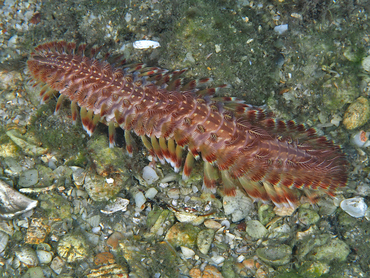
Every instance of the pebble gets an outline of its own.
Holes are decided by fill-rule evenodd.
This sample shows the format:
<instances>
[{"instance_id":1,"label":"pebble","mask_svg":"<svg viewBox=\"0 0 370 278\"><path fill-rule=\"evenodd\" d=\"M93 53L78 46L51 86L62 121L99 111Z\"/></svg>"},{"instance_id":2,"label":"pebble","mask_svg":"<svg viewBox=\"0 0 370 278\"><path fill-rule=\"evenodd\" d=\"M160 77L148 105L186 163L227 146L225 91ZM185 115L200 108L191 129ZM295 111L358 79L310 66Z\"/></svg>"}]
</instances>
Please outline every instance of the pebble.
<instances>
[{"instance_id":1,"label":"pebble","mask_svg":"<svg viewBox=\"0 0 370 278\"><path fill-rule=\"evenodd\" d=\"M146 199L144 195L141 191L138 191L134 196L135 201L135 205L137 209L142 210L143 210L145 206L144 205L146 201Z\"/></svg>"},{"instance_id":2,"label":"pebble","mask_svg":"<svg viewBox=\"0 0 370 278\"><path fill-rule=\"evenodd\" d=\"M274 31L278 33L280 35L287 31L288 29L288 24L281 24L283 25L278 25L274 27Z\"/></svg>"},{"instance_id":3,"label":"pebble","mask_svg":"<svg viewBox=\"0 0 370 278\"><path fill-rule=\"evenodd\" d=\"M29 170L22 172L19 178L18 185L21 187L30 187L34 185L38 182L38 172L36 169L32 169L30 170Z\"/></svg>"},{"instance_id":4,"label":"pebble","mask_svg":"<svg viewBox=\"0 0 370 278\"><path fill-rule=\"evenodd\" d=\"M246 222L246 233L251 237L254 239L259 239L263 238L266 234L267 233L267 229L257 220L251 220Z\"/></svg>"},{"instance_id":5,"label":"pebble","mask_svg":"<svg viewBox=\"0 0 370 278\"><path fill-rule=\"evenodd\" d=\"M63 270L65 262L58 256L56 256L52 261L50 267L58 276Z\"/></svg>"},{"instance_id":6,"label":"pebble","mask_svg":"<svg viewBox=\"0 0 370 278\"><path fill-rule=\"evenodd\" d=\"M153 184L153 183L159 179L159 178L156 172L153 168L149 166L145 166L143 169L142 177L147 183L149 185Z\"/></svg>"},{"instance_id":7,"label":"pebble","mask_svg":"<svg viewBox=\"0 0 370 278\"><path fill-rule=\"evenodd\" d=\"M194 257L195 253L193 250L187 247L183 246L180 247L183 255L184 255L185 259L190 259Z\"/></svg>"},{"instance_id":8,"label":"pebble","mask_svg":"<svg viewBox=\"0 0 370 278\"><path fill-rule=\"evenodd\" d=\"M325 244L324 245L315 247L310 253L307 258L310 260L315 261L322 261L326 262L335 261L342 262L340 261L345 261L350 252L350 249L348 245L343 241L337 238L333 238L335 239L331 239Z\"/></svg>"},{"instance_id":9,"label":"pebble","mask_svg":"<svg viewBox=\"0 0 370 278\"><path fill-rule=\"evenodd\" d=\"M36 250L37 257L39 261L40 264L47 264L51 262L52 260L52 252L47 251L43 250Z\"/></svg>"},{"instance_id":10,"label":"pebble","mask_svg":"<svg viewBox=\"0 0 370 278\"><path fill-rule=\"evenodd\" d=\"M253 201L244 194L239 190L236 190L236 195L234 196L224 196L223 199L223 206L225 214L227 215L231 214L232 216L232 222L237 222L241 220L247 216L252 209L253 207Z\"/></svg>"},{"instance_id":11,"label":"pebble","mask_svg":"<svg viewBox=\"0 0 370 278\"><path fill-rule=\"evenodd\" d=\"M292 255L292 249L289 245L282 244L276 247L265 247L257 249L256 253L259 258L263 261L274 266L281 266L289 263L291 259Z\"/></svg>"},{"instance_id":12,"label":"pebble","mask_svg":"<svg viewBox=\"0 0 370 278\"><path fill-rule=\"evenodd\" d=\"M314 224L320 220L320 215L313 210L300 207L298 214L298 220L299 220L301 224L308 225L308 226Z\"/></svg>"},{"instance_id":13,"label":"pebble","mask_svg":"<svg viewBox=\"0 0 370 278\"><path fill-rule=\"evenodd\" d=\"M145 197L149 199L153 199L156 195L158 192L158 190L152 187L153 188L149 188L145 193Z\"/></svg>"},{"instance_id":14,"label":"pebble","mask_svg":"<svg viewBox=\"0 0 370 278\"><path fill-rule=\"evenodd\" d=\"M27 272L21 277L24 278L45 278L43 271L44 270L40 267L32 267L27 270Z\"/></svg>"},{"instance_id":15,"label":"pebble","mask_svg":"<svg viewBox=\"0 0 370 278\"><path fill-rule=\"evenodd\" d=\"M168 231L165 237L165 241L166 239L172 246L177 247L184 246L190 248L194 248L197 240L197 236L200 230L200 228L196 227L191 224L185 223L177 223L171 227Z\"/></svg>"},{"instance_id":16,"label":"pebble","mask_svg":"<svg viewBox=\"0 0 370 278\"><path fill-rule=\"evenodd\" d=\"M220 223L214 220L210 219L206 220L204 223L205 227L208 227L206 228L217 230L221 228L223 226Z\"/></svg>"},{"instance_id":17,"label":"pebble","mask_svg":"<svg viewBox=\"0 0 370 278\"><path fill-rule=\"evenodd\" d=\"M200 252L205 255L209 252L210 249L214 239L215 231L211 229L206 229L201 231L200 231L197 237L197 246Z\"/></svg>"},{"instance_id":18,"label":"pebble","mask_svg":"<svg viewBox=\"0 0 370 278\"><path fill-rule=\"evenodd\" d=\"M363 197L353 197L355 198L351 198L343 200L340 204L340 207L347 213L353 217L358 218L364 217L367 209L367 206L365 202Z\"/></svg>"},{"instance_id":19,"label":"pebble","mask_svg":"<svg viewBox=\"0 0 370 278\"><path fill-rule=\"evenodd\" d=\"M370 56L366 56L368 57L365 57L362 61L361 65L364 70L368 72L370 72Z\"/></svg>"},{"instance_id":20,"label":"pebble","mask_svg":"<svg viewBox=\"0 0 370 278\"><path fill-rule=\"evenodd\" d=\"M370 116L370 106L369 102L367 98L361 96L361 97L357 98L347 109L344 115L343 119L343 123L347 130L352 130L359 127L363 125L369 120Z\"/></svg>"}]
</instances>

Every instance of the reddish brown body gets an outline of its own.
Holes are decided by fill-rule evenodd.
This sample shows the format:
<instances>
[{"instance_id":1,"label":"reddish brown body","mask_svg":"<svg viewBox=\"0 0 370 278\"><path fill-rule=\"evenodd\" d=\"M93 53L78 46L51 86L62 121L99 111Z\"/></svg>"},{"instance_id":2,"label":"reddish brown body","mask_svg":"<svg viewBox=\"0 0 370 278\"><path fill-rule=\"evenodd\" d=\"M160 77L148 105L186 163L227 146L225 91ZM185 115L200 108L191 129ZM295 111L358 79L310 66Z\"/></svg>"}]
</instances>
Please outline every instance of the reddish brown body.
<instances>
[{"instance_id":1,"label":"reddish brown body","mask_svg":"<svg viewBox=\"0 0 370 278\"><path fill-rule=\"evenodd\" d=\"M268 117L262 109L243 104L230 98L216 98L211 95L212 90L199 91L193 87L193 82L181 88L178 79L179 72L168 73L158 68L124 67L113 68L108 62L95 59L84 54L84 45L77 50L75 45L62 42L54 42L38 46L28 61L28 67L33 78L39 83L47 83L41 93L45 101L55 91L59 91L61 96L57 106L57 111L64 96L72 102L72 113L75 120L77 106L81 107L81 119L86 130L91 134L97 122L101 121L109 125L112 132L117 124L124 129L128 152L132 152L129 130L141 137L145 145L153 155L158 157L161 161L165 159L177 169L182 165L182 150L188 149L183 172L185 177L189 176L194 158L201 157L204 161L204 184L211 188L215 187L220 175L226 194L234 194L236 186L241 186L254 199L271 200L276 204L292 204L296 202L295 189L303 189L309 197L320 191L333 195L335 189L345 185L347 180L347 163L340 147L323 137L317 136L314 129L307 129L302 125L297 125L292 121L285 122ZM114 138L111 131L111 144Z\"/></svg>"}]
</instances>

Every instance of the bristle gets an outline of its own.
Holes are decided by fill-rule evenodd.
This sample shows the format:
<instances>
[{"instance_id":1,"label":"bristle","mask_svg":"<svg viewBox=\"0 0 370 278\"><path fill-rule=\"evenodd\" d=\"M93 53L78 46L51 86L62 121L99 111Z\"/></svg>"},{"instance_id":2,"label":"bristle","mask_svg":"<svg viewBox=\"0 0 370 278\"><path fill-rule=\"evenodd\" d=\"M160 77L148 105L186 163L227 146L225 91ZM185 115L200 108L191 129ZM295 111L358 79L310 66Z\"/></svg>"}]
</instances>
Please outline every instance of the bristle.
<instances>
[{"instance_id":1,"label":"bristle","mask_svg":"<svg viewBox=\"0 0 370 278\"><path fill-rule=\"evenodd\" d=\"M132 137L130 133L130 131L126 130L125 130L124 134L126 146L126 150L130 157L133 157L133 150L132 141Z\"/></svg>"},{"instance_id":2,"label":"bristle","mask_svg":"<svg viewBox=\"0 0 370 278\"><path fill-rule=\"evenodd\" d=\"M154 152L158 158L162 165L163 164L165 163L164 157L161 150L160 146L156 137L155 136L151 136L151 144L153 148Z\"/></svg>"},{"instance_id":3,"label":"bristle","mask_svg":"<svg viewBox=\"0 0 370 278\"><path fill-rule=\"evenodd\" d=\"M235 196L236 194L236 190L237 186L236 184L236 180L232 179L232 178L226 169L225 171L221 171L221 176L223 184L224 194L227 196Z\"/></svg>"},{"instance_id":4,"label":"bristle","mask_svg":"<svg viewBox=\"0 0 370 278\"><path fill-rule=\"evenodd\" d=\"M182 164L182 156L183 148L179 145L177 145L176 148L176 161L174 169L175 172L179 172L179 170Z\"/></svg>"},{"instance_id":5,"label":"bristle","mask_svg":"<svg viewBox=\"0 0 370 278\"><path fill-rule=\"evenodd\" d=\"M170 160L170 156L171 157L167 146L166 139L162 137L159 138L159 143L161 150L162 153L167 162L171 161Z\"/></svg>"},{"instance_id":6,"label":"bristle","mask_svg":"<svg viewBox=\"0 0 370 278\"><path fill-rule=\"evenodd\" d=\"M177 161L176 154L176 148L175 141L173 139L169 139L168 142L168 149L170 157L170 163L173 168L175 168L176 162Z\"/></svg>"},{"instance_id":7,"label":"bristle","mask_svg":"<svg viewBox=\"0 0 370 278\"><path fill-rule=\"evenodd\" d=\"M71 101L71 106L72 120L73 124L75 124L77 119L78 113L78 107L76 102L75 101Z\"/></svg>"},{"instance_id":8,"label":"bristle","mask_svg":"<svg viewBox=\"0 0 370 278\"><path fill-rule=\"evenodd\" d=\"M115 127L113 122L110 122L108 126L109 140L109 147L112 148L115 146Z\"/></svg>"},{"instance_id":9,"label":"bristle","mask_svg":"<svg viewBox=\"0 0 370 278\"><path fill-rule=\"evenodd\" d=\"M262 185L258 182L255 182L250 180L245 176L243 176L238 178L239 181L242 186L242 187L250 197L256 200L266 201L269 200L269 197L266 191Z\"/></svg>"},{"instance_id":10,"label":"bristle","mask_svg":"<svg viewBox=\"0 0 370 278\"><path fill-rule=\"evenodd\" d=\"M203 182L206 188L212 189L216 188L217 181L219 178L218 173L218 169L212 166L212 164L206 161L204 163L204 177Z\"/></svg>"},{"instance_id":11,"label":"bristle","mask_svg":"<svg viewBox=\"0 0 370 278\"><path fill-rule=\"evenodd\" d=\"M182 179L185 180L187 180L189 178L193 168L194 164L194 157L191 152L188 152L185 160L184 167L182 175Z\"/></svg>"},{"instance_id":12,"label":"bristle","mask_svg":"<svg viewBox=\"0 0 370 278\"><path fill-rule=\"evenodd\" d=\"M50 99L51 96L57 93L56 91L49 87L44 93L42 99L41 104L45 103L46 101Z\"/></svg>"},{"instance_id":13,"label":"bristle","mask_svg":"<svg viewBox=\"0 0 370 278\"><path fill-rule=\"evenodd\" d=\"M153 158L154 159L156 158L155 153L151 144L147 137L144 135L145 136L140 136L143 143L146 148L149 152L150 154Z\"/></svg>"},{"instance_id":14,"label":"bristle","mask_svg":"<svg viewBox=\"0 0 370 278\"><path fill-rule=\"evenodd\" d=\"M60 94L57 101L54 113L54 115L57 115L63 102L65 98L66 97L62 94Z\"/></svg>"}]
</instances>

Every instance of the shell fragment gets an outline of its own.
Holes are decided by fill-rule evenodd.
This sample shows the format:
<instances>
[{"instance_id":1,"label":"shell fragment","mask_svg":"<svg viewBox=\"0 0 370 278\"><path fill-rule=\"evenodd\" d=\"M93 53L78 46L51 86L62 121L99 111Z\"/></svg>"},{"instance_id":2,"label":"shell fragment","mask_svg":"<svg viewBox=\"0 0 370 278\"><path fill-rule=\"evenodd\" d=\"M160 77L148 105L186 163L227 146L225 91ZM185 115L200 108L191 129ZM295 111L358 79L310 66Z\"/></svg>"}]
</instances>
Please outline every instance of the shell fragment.
<instances>
[{"instance_id":1,"label":"shell fragment","mask_svg":"<svg viewBox=\"0 0 370 278\"><path fill-rule=\"evenodd\" d=\"M133 47L136 49L141 49L156 48L160 47L160 46L159 42L150 40L138 40L133 43Z\"/></svg>"}]
</instances>

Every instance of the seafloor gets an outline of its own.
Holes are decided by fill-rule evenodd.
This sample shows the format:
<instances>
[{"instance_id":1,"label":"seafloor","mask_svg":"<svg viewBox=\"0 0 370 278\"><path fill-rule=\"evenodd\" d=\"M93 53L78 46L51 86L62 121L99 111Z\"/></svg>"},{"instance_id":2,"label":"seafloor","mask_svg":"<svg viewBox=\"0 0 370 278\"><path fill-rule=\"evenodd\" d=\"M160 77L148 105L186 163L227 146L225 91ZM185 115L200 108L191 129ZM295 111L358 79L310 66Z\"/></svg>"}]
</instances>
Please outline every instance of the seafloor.
<instances>
[{"instance_id":1,"label":"seafloor","mask_svg":"<svg viewBox=\"0 0 370 278\"><path fill-rule=\"evenodd\" d=\"M351 138L362 130L369 131L370 106L368 102L370 87L370 24L368 0L346 1L324 0L275 0L267 1L189 0L51 1L27 1L5 0L0 5L0 218L0 277L225 277L369 277L370 213L366 208L370 193L368 149L351 144ZM108 149L107 128L102 124L91 138L83 130L80 122L73 126L68 104L64 105L58 115L53 115L56 99L42 105L38 96L41 87L33 87L26 66L27 57L39 43L62 40L101 46L103 52L120 53L130 61L142 62L171 70L187 68L186 79L212 77L215 85L226 83L232 87L218 93L225 96L236 96L253 105L263 105L281 119L306 123L341 144L349 160L349 181L347 187L339 190L335 198L324 197L315 205L305 203L294 211L276 208L273 204L254 203L239 191L234 199L202 191L202 172L197 170L186 183L167 165L155 164L154 181L146 178L149 162L146 152L138 141L133 159L125 154L122 133L118 133L118 147ZM153 49L134 49L132 43L138 40L152 40L160 43L160 47ZM356 196L352 210L360 210L359 215L351 216L351 208L342 209L339 205L342 201ZM38 201L37 206L30 211L31 199Z\"/></svg>"}]
</instances>

